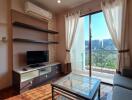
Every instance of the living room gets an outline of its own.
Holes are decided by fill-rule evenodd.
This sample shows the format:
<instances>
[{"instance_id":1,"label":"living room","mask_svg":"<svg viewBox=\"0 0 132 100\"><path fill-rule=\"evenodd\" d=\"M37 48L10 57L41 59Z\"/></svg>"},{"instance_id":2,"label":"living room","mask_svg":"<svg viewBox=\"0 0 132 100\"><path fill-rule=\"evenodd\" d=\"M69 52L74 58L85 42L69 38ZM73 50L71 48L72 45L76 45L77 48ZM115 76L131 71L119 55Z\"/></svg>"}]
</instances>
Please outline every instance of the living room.
<instances>
[{"instance_id":1,"label":"living room","mask_svg":"<svg viewBox=\"0 0 132 100\"><path fill-rule=\"evenodd\" d=\"M132 1L130 0L59 0L1 0L0 3L0 62L0 100L5 100L3 99L12 100L62 100L131 100L132 94L132 71L131 67L132 45L131 33L132 31L131 27L132 21L131 17L132 15L131 8L132 10Z\"/></svg>"}]
</instances>

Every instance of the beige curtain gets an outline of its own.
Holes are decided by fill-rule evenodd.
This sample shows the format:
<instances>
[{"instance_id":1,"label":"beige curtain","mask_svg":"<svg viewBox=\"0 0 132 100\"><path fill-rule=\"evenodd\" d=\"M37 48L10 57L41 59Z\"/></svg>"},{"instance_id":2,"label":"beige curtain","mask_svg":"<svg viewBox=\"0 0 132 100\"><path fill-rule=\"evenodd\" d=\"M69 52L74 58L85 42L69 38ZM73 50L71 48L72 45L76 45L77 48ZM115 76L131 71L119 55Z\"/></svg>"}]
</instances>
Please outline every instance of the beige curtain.
<instances>
[{"instance_id":1,"label":"beige curtain","mask_svg":"<svg viewBox=\"0 0 132 100\"><path fill-rule=\"evenodd\" d=\"M119 58L118 72L119 71L121 71L125 66L125 68L130 66L130 58L128 52L129 54L129 51L126 38L127 35L126 30L126 23L125 25L126 17L126 12L127 0L102 0L101 6L106 20L109 31L112 37L113 41L115 44L118 50L119 54L118 58Z\"/></svg>"},{"instance_id":2,"label":"beige curtain","mask_svg":"<svg viewBox=\"0 0 132 100\"><path fill-rule=\"evenodd\" d=\"M66 33L65 31L66 43L66 54L65 63L71 63L70 52L72 45L76 36L76 32L79 19L80 15L80 11L76 12L71 14L69 14L65 16L65 29Z\"/></svg>"},{"instance_id":3,"label":"beige curtain","mask_svg":"<svg viewBox=\"0 0 132 100\"><path fill-rule=\"evenodd\" d=\"M82 71L85 66L85 41L84 26L84 18L82 17L80 18L79 19L79 20L76 33L76 37L73 44L72 45L71 52L70 50L71 62L72 72Z\"/></svg>"}]
</instances>

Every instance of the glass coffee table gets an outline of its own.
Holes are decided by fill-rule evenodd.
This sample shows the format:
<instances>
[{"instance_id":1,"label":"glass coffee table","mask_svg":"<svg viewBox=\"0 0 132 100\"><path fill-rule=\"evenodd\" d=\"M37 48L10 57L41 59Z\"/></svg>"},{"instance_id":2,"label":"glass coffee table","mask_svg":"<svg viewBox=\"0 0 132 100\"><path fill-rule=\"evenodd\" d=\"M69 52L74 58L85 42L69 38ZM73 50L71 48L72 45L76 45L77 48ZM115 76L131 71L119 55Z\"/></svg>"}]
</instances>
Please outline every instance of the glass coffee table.
<instances>
[{"instance_id":1,"label":"glass coffee table","mask_svg":"<svg viewBox=\"0 0 132 100\"><path fill-rule=\"evenodd\" d=\"M50 85L52 85L52 100L95 100L95 99L99 100L100 98L100 87L101 81L97 79L90 77L76 74L72 73L60 79L55 82L54 82Z\"/></svg>"}]
</instances>

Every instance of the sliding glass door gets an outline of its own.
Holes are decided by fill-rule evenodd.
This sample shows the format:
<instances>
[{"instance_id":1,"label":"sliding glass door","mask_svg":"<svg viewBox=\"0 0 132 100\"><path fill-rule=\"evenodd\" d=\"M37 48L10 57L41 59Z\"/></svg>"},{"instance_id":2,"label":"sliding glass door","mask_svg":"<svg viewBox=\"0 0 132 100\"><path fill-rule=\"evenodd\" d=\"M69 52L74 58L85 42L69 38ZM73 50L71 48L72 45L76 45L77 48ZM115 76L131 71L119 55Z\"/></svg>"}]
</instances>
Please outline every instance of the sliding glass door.
<instances>
[{"instance_id":1,"label":"sliding glass door","mask_svg":"<svg viewBox=\"0 0 132 100\"><path fill-rule=\"evenodd\" d=\"M105 21L104 16L102 12L95 14L92 15L91 24L92 42L91 40L92 49L91 47L92 51L92 66L95 66L95 69L108 69L109 71L109 69L113 70L111 69L116 69L117 63L117 50L114 44L109 32Z\"/></svg>"},{"instance_id":2,"label":"sliding glass door","mask_svg":"<svg viewBox=\"0 0 132 100\"><path fill-rule=\"evenodd\" d=\"M91 41L91 48L92 52L91 54L92 62L91 60L92 66L92 71L94 76L98 78L103 79L104 82L107 82L112 83L113 75L114 71L115 72L117 65L117 50L114 44L110 34L107 27L106 22L104 17L103 12L98 12L100 13L92 14L91 17L91 35L92 33Z\"/></svg>"},{"instance_id":3,"label":"sliding glass door","mask_svg":"<svg viewBox=\"0 0 132 100\"><path fill-rule=\"evenodd\" d=\"M98 78L103 79L103 81L105 81L111 83L108 79L111 79L111 81L113 77L113 73L114 73L117 66L117 49L116 49L109 32L106 24L104 16L102 12L97 12L99 13L90 14L86 16L81 17L79 21L79 23L76 34L78 34L75 36L77 36L73 46L71 54L72 54L72 65L73 71L74 71L81 74L85 74L91 76L91 75Z\"/></svg>"}]
</instances>

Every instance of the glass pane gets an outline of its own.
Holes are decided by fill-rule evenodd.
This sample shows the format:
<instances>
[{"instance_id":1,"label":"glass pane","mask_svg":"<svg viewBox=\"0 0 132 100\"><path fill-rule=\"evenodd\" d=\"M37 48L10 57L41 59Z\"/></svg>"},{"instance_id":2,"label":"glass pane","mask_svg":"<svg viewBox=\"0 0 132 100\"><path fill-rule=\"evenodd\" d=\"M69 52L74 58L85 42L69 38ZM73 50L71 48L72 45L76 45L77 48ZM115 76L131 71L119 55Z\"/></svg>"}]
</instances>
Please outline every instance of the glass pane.
<instances>
[{"instance_id":1,"label":"glass pane","mask_svg":"<svg viewBox=\"0 0 132 100\"><path fill-rule=\"evenodd\" d=\"M99 87L100 81L100 80L86 76L76 74L72 73L66 76L54 83L55 84L62 87L62 89L65 88L65 89L69 89L70 91L74 91L74 92L82 94L87 97L91 97L91 94L94 94L95 90Z\"/></svg>"},{"instance_id":2,"label":"glass pane","mask_svg":"<svg viewBox=\"0 0 132 100\"><path fill-rule=\"evenodd\" d=\"M105 69L109 72L113 70L114 69L115 71L117 64L117 50L114 44L110 34L107 27L106 22L104 17L103 12L98 13L94 14L93 14L91 18L91 22L92 36L92 42L91 40L92 44L92 66L93 70L95 70L100 71L100 67L102 70L102 68Z\"/></svg>"}]
</instances>

